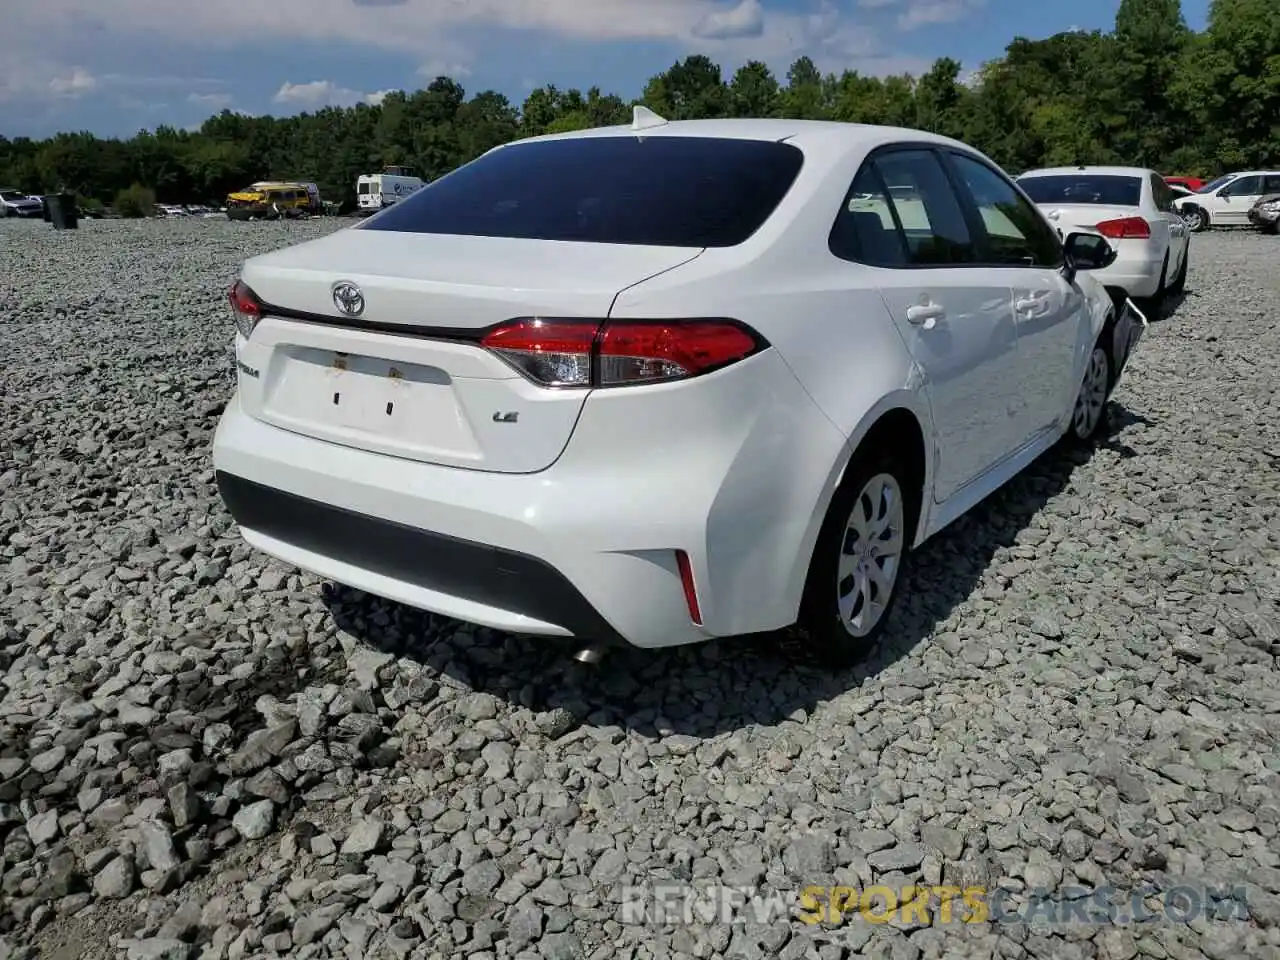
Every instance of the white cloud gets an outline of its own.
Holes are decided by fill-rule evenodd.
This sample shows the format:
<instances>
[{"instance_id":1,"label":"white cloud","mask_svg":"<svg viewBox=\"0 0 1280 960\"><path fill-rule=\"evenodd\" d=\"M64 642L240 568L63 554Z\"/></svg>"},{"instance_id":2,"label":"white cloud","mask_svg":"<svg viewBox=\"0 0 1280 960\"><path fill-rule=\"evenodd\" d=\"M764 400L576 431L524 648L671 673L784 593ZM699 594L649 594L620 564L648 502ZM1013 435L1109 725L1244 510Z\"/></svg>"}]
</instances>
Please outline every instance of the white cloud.
<instances>
[{"instance_id":1,"label":"white cloud","mask_svg":"<svg viewBox=\"0 0 1280 960\"><path fill-rule=\"evenodd\" d=\"M901 57L855 19L859 9L898 4L904 26L944 22L967 10L966 0L809 0L799 9L781 10L770 0L358 0L278 0L253 6L251 35L226 28L229 22L243 22L246 0L111 0L111 18L103 18L102 0L33 0L15 5L0 36L0 100L53 101L57 90L64 97L151 86L172 88L158 97L135 89L140 98L197 104L212 111L224 106L227 85L203 78L135 77L112 41L127 38L128 47L156 42L179 52L195 44L220 56L257 56L281 43L335 45L365 53L387 52L420 64L419 83L441 74L463 80L486 54L484 30L527 30L530 44L538 44L538 34L570 41L640 41L671 45L686 52L709 51L729 75L747 59L763 60L781 77L796 56L810 55L823 73L852 69L874 76L927 67L927 61ZM379 101L386 91L365 92L333 80L305 79L275 89L274 104L296 110ZM80 36L93 33L97 60L84 63L77 78L74 58L61 57L60 39ZM32 69L31 35L49 39ZM400 77L389 75L379 86L400 82ZM533 77L531 86L541 85L547 78Z\"/></svg>"},{"instance_id":2,"label":"white cloud","mask_svg":"<svg viewBox=\"0 0 1280 960\"><path fill-rule=\"evenodd\" d=\"M756 37L762 35L764 28L764 12L760 0L743 0L735 6L728 9L715 10L707 14L691 28L693 35L704 39L723 40L746 37Z\"/></svg>"},{"instance_id":3,"label":"white cloud","mask_svg":"<svg viewBox=\"0 0 1280 960\"><path fill-rule=\"evenodd\" d=\"M441 76L450 77L456 81L471 75L472 71L466 64L459 61L450 61L438 58L434 58L421 65L417 72L419 76L432 80Z\"/></svg>"},{"instance_id":4,"label":"white cloud","mask_svg":"<svg viewBox=\"0 0 1280 960\"><path fill-rule=\"evenodd\" d=\"M100 84L99 79L82 68L76 67L66 74L53 77L49 82L48 87L54 96L75 99L83 96L97 89Z\"/></svg>"},{"instance_id":5,"label":"white cloud","mask_svg":"<svg viewBox=\"0 0 1280 960\"><path fill-rule=\"evenodd\" d=\"M822 0L817 10L806 18L805 29L806 35L816 41L826 41L836 34L840 26L840 14L838 9L831 0Z\"/></svg>"},{"instance_id":6,"label":"white cloud","mask_svg":"<svg viewBox=\"0 0 1280 960\"><path fill-rule=\"evenodd\" d=\"M229 94L219 93L192 93L187 98L188 102L197 106L215 111L219 111L230 106L233 98Z\"/></svg>"},{"instance_id":7,"label":"white cloud","mask_svg":"<svg viewBox=\"0 0 1280 960\"><path fill-rule=\"evenodd\" d=\"M187 94L215 96L226 83L218 79L165 75L132 74L94 69L88 65L63 62L41 50L35 51L20 47L12 37L0 33L0 102L55 103L59 101L76 100L92 95L112 94L120 104L135 110L137 102L153 102L158 92L173 91L184 98Z\"/></svg>"},{"instance_id":8,"label":"white cloud","mask_svg":"<svg viewBox=\"0 0 1280 960\"><path fill-rule=\"evenodd\" d=\"M385 90L372 93L364 93L340 85L331 80L317 80L303 83L284 82L272 99L274 103L295 107L306 110L329 106L350 106L362 102L372 104L380 103L389 91Z\"/></svg>"},{"instance_id":9,"label":"white cloud","mask_svg":"<svg viewBox=\"0 0 1280 960\"><path fill-rule=\"evenodd\" d=\"M897 20L901 30L911 30L924 26L935 25L955 22L974 12L985 4L985 0L914 0Z\"/></svg>"},{"instance_id":10,"label":"white cloud","mask_svg":"<svg viewBox=\"0 0 1280 960\"><path fill-rule=\"evenodd\" d=\"M595 40L674 39L690 37L693 27L724 6L715 0L439 0L370 6L346 0L277 0L253 6L253 41L277 40L328 42L391 49L427 58L441 55L441 41L449 42L448 30L458 27L497 27L547 31L564 37ZM229 22L241 22L246 13L244 0L112 0L111 22L103 25L111 31L117 23L133 37L151 36L184 43L197 36L202 44L244 48L247 36L241 31L226 29ZM83 23L102 23L102 0L42 0L18 6L17 26L48 36L64 35Z\"/></svg>"}]
</instances>

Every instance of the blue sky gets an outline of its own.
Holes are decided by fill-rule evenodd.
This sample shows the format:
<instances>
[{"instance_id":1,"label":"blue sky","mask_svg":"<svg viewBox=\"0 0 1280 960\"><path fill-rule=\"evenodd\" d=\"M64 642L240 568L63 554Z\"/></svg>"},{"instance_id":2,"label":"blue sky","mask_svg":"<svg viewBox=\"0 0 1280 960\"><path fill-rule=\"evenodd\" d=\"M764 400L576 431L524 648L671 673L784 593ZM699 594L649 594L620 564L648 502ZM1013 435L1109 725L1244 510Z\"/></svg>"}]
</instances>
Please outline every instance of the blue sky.
<instances>
[{"instance_id":1,"label":"blue sky","mask_svg":"<svg viewBox=\"0 0 1280 960\"><path fill-rule=\"evenodd\" d=\"M704 52L722 65L727 76L747 59L765 60L782 78L793 59L807 53L826 72L852 68L868 74L919 73L938 56L952 56L970 70L999 55L1013 36L1043 37L1066 29L1111 28L1118 0L409 0L13 0L0 30L0 135L42 137L59 130L86 129L101 135L126 135L164 123L187 128L226 106L248 113L286 115L333 103L375 102L386 89L416 89L441 72L453 76L470 92L495 88L519 104L531 88L551 82L563 88L597 85L628 98L638 95L647 79L689 53ZM1203 29L1209 0L1183 0L1184 15L1192 28Z\"/></svg>"}]
</instances>

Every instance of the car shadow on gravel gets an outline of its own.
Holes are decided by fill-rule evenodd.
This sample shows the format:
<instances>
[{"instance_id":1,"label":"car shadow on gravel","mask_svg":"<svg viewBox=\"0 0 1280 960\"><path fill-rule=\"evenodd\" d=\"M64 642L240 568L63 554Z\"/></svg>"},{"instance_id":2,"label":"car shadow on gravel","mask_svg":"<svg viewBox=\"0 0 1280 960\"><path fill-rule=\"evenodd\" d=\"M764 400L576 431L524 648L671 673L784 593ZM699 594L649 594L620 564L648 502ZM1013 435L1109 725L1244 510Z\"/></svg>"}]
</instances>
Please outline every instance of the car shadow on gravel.
<instances>
[{"instance_id":1,"label":"car shadow on gravel","mask_svg":"<svg viewBox=\"0 0 1280 960\"><path fill-rule=\"evenodd\" d=\"M417 661L465 688L486 693L534 711L567 710L577 722L618 726L647 735L681 733L703 738L753 725L770 725L797 719L820 703L847 693L909 654L941 628L953 611L976 591L999 549L1015 546L1046 503L1065 490L1076 467L1090 460L1094 451L1063 444L1050 450L1004 487L916 551L907 565L893 625L875 649L856 666L834 671L807 654L803 637L790 630L663 650L612 650L597 664L579 663L573 656L582 644L554 638L512 636L428 614L336 584L325 584L325 602L338 627L376 649ZM1124 457L1137 455L1117 438L1130 425L1151 423L1112 401L1107 429L1096 445Z\"/></svg>"},{"instance_id":2,"label":"car shadow on gravel","mask_svg":"<svg viewBox=\"0 0 1280 960\"><path fill-rule=\"evenodd\" d=\"M1180 293L1167 295L1157 321L1167 321L1173 319L1178 313L1189 296L1195 293L1194 288L1185 288Z\"/></svg>"}]
</instances>

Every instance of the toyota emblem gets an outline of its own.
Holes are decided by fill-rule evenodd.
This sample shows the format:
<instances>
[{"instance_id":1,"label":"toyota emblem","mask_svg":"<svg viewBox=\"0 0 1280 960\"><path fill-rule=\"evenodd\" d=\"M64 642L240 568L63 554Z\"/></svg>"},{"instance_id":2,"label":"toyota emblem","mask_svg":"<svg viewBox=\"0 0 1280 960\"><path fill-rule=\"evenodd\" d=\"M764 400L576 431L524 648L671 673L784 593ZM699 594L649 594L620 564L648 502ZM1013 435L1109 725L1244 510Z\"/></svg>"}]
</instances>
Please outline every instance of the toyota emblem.
<instances>
[{"instance_id":1,"label":"toyota emblem","mask_svg":"<svg viewBox=\"0 0 1280 960\"><path fill-rule=\"evenodd\" d=\"M363 293L357 285L348 281L342 281L335 284L332 289L332 296L334 304L339 311L347 316L356 317L363 312L365 305Z\"/></svg>"}]
</instances>

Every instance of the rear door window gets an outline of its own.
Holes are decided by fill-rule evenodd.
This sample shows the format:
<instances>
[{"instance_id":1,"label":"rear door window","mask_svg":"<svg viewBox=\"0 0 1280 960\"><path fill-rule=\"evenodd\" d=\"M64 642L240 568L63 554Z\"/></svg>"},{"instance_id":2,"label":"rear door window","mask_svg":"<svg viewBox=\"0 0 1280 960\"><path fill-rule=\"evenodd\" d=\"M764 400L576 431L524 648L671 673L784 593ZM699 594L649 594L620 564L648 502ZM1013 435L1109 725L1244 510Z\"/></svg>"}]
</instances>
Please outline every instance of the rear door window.
<instances>
[{"instance_id":1,"label":"rear door window","mask_svg":"<svg viewBox=\"0 0 1280 960\"><path fill-rule=\"evenodd\" d=\"M881 151L866 161L859 171L832 228L828 247L839 257L875 266L898 267L935 267L976 263L977 255L962 207L937 156L928 148L896 147Z\"/></svg>"},{"instance_id":2,"label":"rear door window","mask_svg":"<svg viewBox=\"0 0 1280 960\"><path fill-rule=\"evenodd\" d=\"M653 136L593 136L512 144L486 154L434 182L429 190L419 190L360 229L602 243L689 247L730 247L745 241L765 222L786 195L801 169L804 154L794 145L774 141L661 135Z\"/></svg>"},{"instance_id":3,"label":"rear door window","mask_svg":"<svg viewBox=\"0 0 1280 960\"><path fill-rule=\"evenodd\" d=\"M942 266L975 263L977 255L962 209L944 169L935 153L929 149L894 148L876 155L870 162L887 198L888 206L904 246L907 265L912 266Z\"/></svg>"},{"instance_id":4,"label":"rear door window","mask_svg":"<svg viewBox=\"0 0 1280 960\"><path fill-rule=\"evenodd\" d=\"M1231 183L1221 191L1220 196L1251 196L1261 194L1262 176L1246 176L1238 179Z\"/></svg>"},{"instance_id":5,"label":"rear door window","mask_svg":"<svg viewBox=\"0 0 1280 960\"><path fill-rule=\"evenodd\" d=\"M1005 266L1057 267L1064 261L1062 247L1054 229L1046 222L1034 205L1025 200L1007 179L989 166L973 157L953 152L948 155L958 178L982 223L982 262Z\"/></svg>"},{"instance_id":6,"label":"rear door window","mask_svg":"<svg viewBox=\"0 0 1280 960\"><path fill-rule=\"evenodd\" d=\"M832 253L845 260L881 267L904 267L908 265L908 251L891 198L872 163L866 163L860 170L842 207L838 212L829 237L829 247Z\"/></svg>"}]
</instances>

